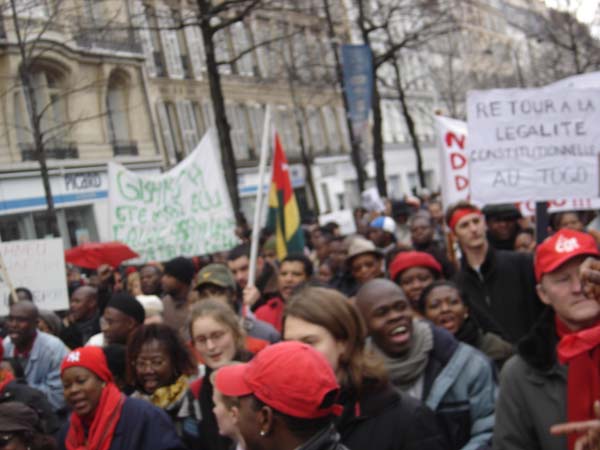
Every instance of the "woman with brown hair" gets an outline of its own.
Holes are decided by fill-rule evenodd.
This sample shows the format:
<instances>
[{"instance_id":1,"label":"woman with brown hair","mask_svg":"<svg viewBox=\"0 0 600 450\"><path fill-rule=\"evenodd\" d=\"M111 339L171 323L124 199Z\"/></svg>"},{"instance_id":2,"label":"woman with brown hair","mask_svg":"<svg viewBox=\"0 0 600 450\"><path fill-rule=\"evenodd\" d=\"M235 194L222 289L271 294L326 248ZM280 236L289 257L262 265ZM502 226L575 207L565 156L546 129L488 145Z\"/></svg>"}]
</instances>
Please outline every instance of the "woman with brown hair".
<instances>
[{"instance_id":1,"label":"woman with brown hair","mask_svg":"<svg viewBox=\"0 0 600 450\"><path fill-rule=\"evenodd\" d=\"M253 355L246 349L245 342L246 336L238 317L232 309L223 302L213 299L206 299L194 305L191 310L191 316L189 324L189 331L194 349L198 352L205 365L204 376L194 381L190 386L188 397L190 401L190 417L194 421L187 421L184 427L186 441L193 449L226 450L235 445L231 439L219 433L218 423L213 410L215 406L213 399L214 390L211 375L216 370L235 361L249 361Z\"/></svg>"},{"instance_id":2,"label":"woman with brown hair","mask_svg":"<svg viewBox=\"0 0 600 450\"><path fill-rule=\"evenodd\" d=\"M305 287L292 296L285 309L283 333L285 340L297 340L312 346L323 354L332 366L342 389L340 400L345 409L336 425L342 437L341 442L351 450L370 448L393 450L416 448L429 450L446 448L446 442L438 428L433 413L418 401L397 393L389 384L383 363L365 349L366 328L358 311L348 299L336 290L319 287Z\"/></svg>"}]
</instances>

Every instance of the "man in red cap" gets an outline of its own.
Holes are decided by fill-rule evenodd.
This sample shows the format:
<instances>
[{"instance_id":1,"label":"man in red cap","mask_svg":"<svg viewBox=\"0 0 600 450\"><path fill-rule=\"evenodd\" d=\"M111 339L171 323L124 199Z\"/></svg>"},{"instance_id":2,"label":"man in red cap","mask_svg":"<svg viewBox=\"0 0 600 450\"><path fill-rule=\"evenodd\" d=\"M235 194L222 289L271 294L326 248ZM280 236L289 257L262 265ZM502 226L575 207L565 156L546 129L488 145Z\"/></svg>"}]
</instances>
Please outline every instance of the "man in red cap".
<instances>
[{"instance_id":1,"label":"man in red cap","mask_svg":"<svg viewBox=\"0 0 600 450\"><path fill-rule=\"evenodd\" d=\"M539 245L535 257L535 273L539 297L547 307L534 328L518 345L518 353L506 363L502 372L500 394L496 410L496 423L494 433L494 449L502 450L533 449L556 450L573 449L576 436L570 436L568 440L563 436L552 436L549 429L552 425L568 421L579 421L593 418L593 401L600 399L600 304L596 298L587 297L584 292L580 267L586 257L600 257L594 238L587 234L567 229L562 229Z\"/></svg>"},{"instance_id":2,"label":"man in red cap","mask_svg":"<svg viewBox=\"0 0 600 450\"><path fill-rule=\"evenodd\" d=\"M460 246L462 254L460 270L455 274L455 281L468 298L471 313L485 332L495 333L514 344L530 330L540 313L542 306L536 295L532 257L528 255L512 251L498 250L491 246L486 235L486 224L484 214L476 207L466 202L459 202L448 209L446 219L452 235Z\"/></svg>"},{"instance_id":3,"label":"man in red cap","mask_svg":"<svg viewBox=\"0 0 600 450\"><path fill-rule=\"evenodd\" d=\"M291 341L270 346L262 350L250 363L223 367L217 373L215 379L215 387L221 394L232 397L238 397L240 401L239 416L239 428L245 442L247 450L348 450L339 441L339 436L333 427L333 417L341 413L341 406L336 404L339 388L334 372L324 356L307 344Z\"/></svg>"}]
</instances>

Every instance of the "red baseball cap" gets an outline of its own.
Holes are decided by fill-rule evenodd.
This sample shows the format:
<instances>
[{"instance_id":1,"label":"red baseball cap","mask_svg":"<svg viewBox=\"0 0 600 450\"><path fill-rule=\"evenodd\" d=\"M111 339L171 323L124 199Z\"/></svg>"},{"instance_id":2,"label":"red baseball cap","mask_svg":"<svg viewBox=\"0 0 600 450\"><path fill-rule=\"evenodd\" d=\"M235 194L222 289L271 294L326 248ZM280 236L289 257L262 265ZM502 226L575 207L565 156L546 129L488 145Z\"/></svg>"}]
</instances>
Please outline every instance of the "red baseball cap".
<instances>
[{"instance_id":1,"label":"red baseball cap","mask_svg":"<svg viewBox=\"0 0 600 450\"><path fill-rule=\"evenodd\" d=\"M426 267L440 274L442 273L442 268L439 262L431 255L425 252L411 251L400 252L393 260L389 268L390 277L393 281L402 272L413 267Z\"/></svg>"},{"instance_id":2,"label":"red baseball cap","mask_svg":"<svg viewBox=\"0 0 600 450\"><path fill-rule=\"evenodd\" d=\"M330 365L323 355L309 345L294 341L286 341L266 347L257 354L249 363L227 366L219 369L215 377L215 388L225 396L241 397L252 394L264 403L279 412L297 418L312 419L341 414L342 407L335 403L340 389L333 371Z\"/></svg>"},{"instance_id":3,"label":"red baseball cap","mask_svg":"<svg viewBox=\"0 0 600 450\"><path fill-rule=\"evenodd\" d=\"M592 236L588 234L569 229L563 228L550 237L544 240L536 249L534 266L536 280L539 282L544 274L551 272L574 257L582 255L600 256L596 242Z\"/></svg>"}]
</instances>

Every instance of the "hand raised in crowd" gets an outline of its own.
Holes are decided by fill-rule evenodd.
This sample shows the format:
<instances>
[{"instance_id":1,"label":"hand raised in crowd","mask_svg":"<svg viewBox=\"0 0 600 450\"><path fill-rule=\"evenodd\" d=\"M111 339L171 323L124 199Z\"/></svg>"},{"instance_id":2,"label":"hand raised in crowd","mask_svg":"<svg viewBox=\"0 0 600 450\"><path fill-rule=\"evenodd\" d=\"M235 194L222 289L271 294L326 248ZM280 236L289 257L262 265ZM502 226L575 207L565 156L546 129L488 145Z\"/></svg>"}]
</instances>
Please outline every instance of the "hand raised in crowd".
<instances>
[{"instance_id":1,"label":"hand raised in crowd","mask_svg":"<svg viewBox=\"0 0 600 450\"><path fill-rule=\"evenodd\" d=\"M99 266L97 270L100 285L102 286L114 284L114 270L111 266L107 264L102 264L104 265Z\"/></svg>"},{"instance_id":2,"label":"hand raised in crowd","mask_svg":"<svg viewBox=\"0 0 600 450\"><path fill-rule=\"evenodd\" d=\"M550 430L551 434L558 435L576 433L584 433L576 440L574 450L600 450L600 401L596 401L594 404L594 408L596 419L592 420L576 422L571 422L559 424L552 426Z\"/></svg>"},{"instance_id":3,"label":"hand raised in crowd","mask_svg":"<svg viewBox=\"0 0 600 450\"><path fill-rule=\"evenodd\" d=\"M260 299L261 294L257 287L252 285L247 285L243 290L243 301L244 305L250 308Z\"/></svg>"},{"instance_id":4,"label":"hand raised in crowd","mask_svg":"<svg viewBox=\"0 0 600 450\"><path fill-rule=\"evenodd\" d=\"M585 260L580 267L580 272L584 293L586 297L595 299L600 302L600 260L595 258L590 257L585 259Z\"/></svg>"}]
</instances>

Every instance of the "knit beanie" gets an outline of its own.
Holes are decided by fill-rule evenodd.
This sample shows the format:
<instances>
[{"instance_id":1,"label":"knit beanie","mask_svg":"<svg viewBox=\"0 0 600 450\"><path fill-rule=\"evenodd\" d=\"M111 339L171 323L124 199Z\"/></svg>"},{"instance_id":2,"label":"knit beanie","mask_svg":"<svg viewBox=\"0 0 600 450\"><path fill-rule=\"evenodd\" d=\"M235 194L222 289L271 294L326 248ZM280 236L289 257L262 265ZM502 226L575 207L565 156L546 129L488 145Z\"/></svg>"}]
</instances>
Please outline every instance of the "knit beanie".
<instances>
[{"instance_id":1,"label":"knit beanie","mask_svg":"<svg viewBox=\"0 0 600 450\"><path fill-rule=\"evenodd\" d=\"M164 268L164 274L173 276L173 277L186 284L190 284L194 276L194 266L192 262L188 259L184 257L177 257L165 263Z\"/></svg>"},{"instance_id":2,"label":"knit beanie","mask_svg":"<svg viewBox=\"0 0 600 450\"><path fill-rule=\"evenodd\" d=\"M108 366L105 355L101 347L89 346L77 348L66 355L61 365L61 376L63 375L64 371L72 367L82 367L87 369L94 373L102 380L106 382L112 382L113 378Z\"/></svg>"},{"instance_id":3,"label":"knit beanie","mask_svg":"<svg viewBox=\"0 0 600 450\"><path fill-rule=\"evenodd\" d=\"M145 317L145 312L143 307L139 301L134 297L124 292L121 292L113 294L106 306L116 309L133 318L138 324L143 324Z\"/></svg>"}]
</instances>

